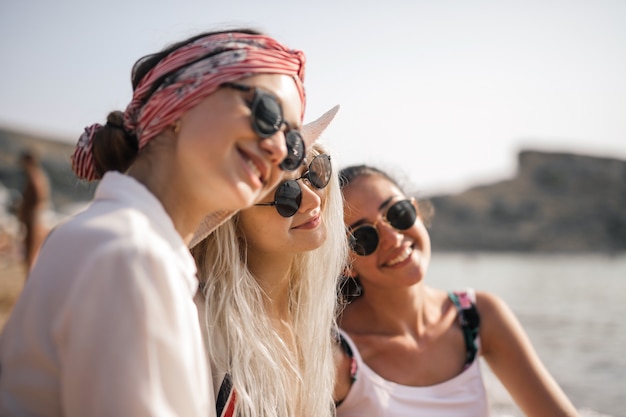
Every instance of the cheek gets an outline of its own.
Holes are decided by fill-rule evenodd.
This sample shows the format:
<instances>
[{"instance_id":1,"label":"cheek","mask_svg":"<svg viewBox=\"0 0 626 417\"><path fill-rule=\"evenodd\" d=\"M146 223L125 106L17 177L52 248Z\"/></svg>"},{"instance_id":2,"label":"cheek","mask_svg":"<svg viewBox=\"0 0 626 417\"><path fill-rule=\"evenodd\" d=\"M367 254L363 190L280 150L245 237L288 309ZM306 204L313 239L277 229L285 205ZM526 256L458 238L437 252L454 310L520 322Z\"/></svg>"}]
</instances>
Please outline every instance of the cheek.
<instances>
[{"instance_id":1,"label":"cheek","mask_svg":"<svg viewBox=\"0 0 626 417\"><path fill-rule=\"evenodd\" d=\"M430 253L430 249L431 245L429 234L425 226L421 221L422 220L418 220L416 227L417 231L417 235L421 243L422 248L429 253Z\"/></svg>"},{"instance_id":2,"label":"cheek","mask_svg":"<svg viewBox=\"0 0 626 417\"><path fill-rule=\"evenodd\" d=\"M182 141L179 145L177 152L178 158L179 173L183 174L191 179L190 186L196 189L198 193L206 198L210 197L214 199L218 190L221 194L218 198L222 199L234 192L234 186L233 182L229 180L229 174L223 159L210 150L208 145L200 146ZM213 190L209 196L209 190Z\"/></svg>"},{"instance_id":3,"label":"cheek","mask_svg":"<svg viewBox=\"0 0 626 417\"><path fill-rule=\"evenodd\" d=\"M320 190L316 189L313 190L318 196L320 199L320 207L323 213L325 210L328 190L328 186L325 188Z\"/></svg>"},{"instance_id":4,"label":"cheek","mask_svg":"<svg viewBox=\"0 0 626 417\"><path fill-rule=\"evenodd\" d=\"M269 178L264 185L263 190L259 195L255 202L261 202L265 200L272 200L269 196L271 194L272 198L274 195L275 189L279 182L284 179L284 172L277 167L273 166Z\"/></svg>"},{"instance_id":5,"label":"cheek","mask_svg":"<svg viewBox=\"0 0 626 417\"><path fill-rule=\"evenodd\" d=\"M240 229L245 235L249 245L266 248L273 245L273 241L279 241L283 239L281 232L284 228L284 223L274 207L253 207L240 212Z\"/></svg>"},{"instance_id":6,"label":"cheek","mask_svg":"<svg viewBox=\"0 0 626 417\"><path fill-rule=\"evenodd\" d=\"M179 137L180 144L186 153L192 157L195 155L198 158L219 160L225 157L227 149L232 142L229 133L223 129L214 129L207 123L203 125L199 124L195 126L190 126L189 130Z\"/></svg>"},{"instance_id":7,"label":"cheek","mask_svg":"<svg viewBox=\"0 0 626 417\"><path fill-rule=\"evenodd\" d=\"M232 105L226 100L218 100L218 94L214 94L203 101L195 107L189 110L181 119L181 130L179 139L185 147L189 147L191 151L194 151L206 156L215 155L215 158L219 158L224 155L225 151L233 142L234 128L239 126L239 121L232 109Z\"/></svg>"},{"instance_id":8,"label":"cheek","mask_svg":"<svg viewBox=\"0 0 626 417\"><path fill-rule=\"evenodd\" d=\"M361 277L363 274L368 275L375 270L376 266L374 262L375 255L365 256L361 256L351 253L351 261L352 271L353 275Z\"/></svg>"}]
</instances>

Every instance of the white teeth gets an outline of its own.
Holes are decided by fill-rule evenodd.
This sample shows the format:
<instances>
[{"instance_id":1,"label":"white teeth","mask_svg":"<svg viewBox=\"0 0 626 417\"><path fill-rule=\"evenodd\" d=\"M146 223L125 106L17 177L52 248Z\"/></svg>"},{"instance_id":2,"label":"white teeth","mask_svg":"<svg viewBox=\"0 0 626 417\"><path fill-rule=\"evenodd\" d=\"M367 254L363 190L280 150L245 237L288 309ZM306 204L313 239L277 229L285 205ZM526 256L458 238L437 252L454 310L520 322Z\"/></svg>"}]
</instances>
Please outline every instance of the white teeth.
<instances>
[{"instance_id":1,"label":"white teeth","mask_svg":"<svg viewBox=\"0 0 626 417\"><path fill-rule=\"evenodd\" d=\"M411 254L413 250L412 246L407 246L402 253L401 253L395 258L386 263L387 266L392 266L401 262L407 259Z\"/></svg>"},{"instance_id":2,"label":"white teeth","mask_svg":"<svg viewBox=\"0 0 626 417\"><path fill-rule=\"evenodd\" d=\"M247 163L255 175L260 178L261 177L261 173L257 166L249 159L248 158Z\"/></svg>"}]
</instances>

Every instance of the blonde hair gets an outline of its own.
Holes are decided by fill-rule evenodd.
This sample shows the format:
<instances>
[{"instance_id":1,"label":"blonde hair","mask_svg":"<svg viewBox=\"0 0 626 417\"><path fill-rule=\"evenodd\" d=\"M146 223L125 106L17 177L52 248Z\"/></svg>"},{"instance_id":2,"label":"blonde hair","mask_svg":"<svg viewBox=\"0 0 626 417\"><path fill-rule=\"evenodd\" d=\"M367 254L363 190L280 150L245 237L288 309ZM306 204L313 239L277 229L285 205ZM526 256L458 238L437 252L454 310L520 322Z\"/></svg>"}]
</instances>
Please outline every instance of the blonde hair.
<instances>
[{"instance_id":1,"label":"blonde hair","mask_svg":"<svg viewBox=\"0 0 626 417\"><path fill-rule=\"evenodd\" d=\"M322 218L327 231L326 241L317 249L295 255L291 268L290 309L297 350L294 354L272 325L266 313L263 291L247 267L245 238L239 230L237 216L228 221L192 250L198 266L200 281L206 280L204 286L206 323L209 337L207 343L213 366L229 373L237 396L235 415L248 416L302 416L320 417L334 415L332 404L335 375L332 351L331 330L334 326L337 309L336 301L338 281L347 258L348 249L344 230L342 200L337 173L333 166L333 175L326 189L326 198L322 208ZM312 147L311 154L326 153L325 148L317 142Z\"/></svg>"}]
</instances>

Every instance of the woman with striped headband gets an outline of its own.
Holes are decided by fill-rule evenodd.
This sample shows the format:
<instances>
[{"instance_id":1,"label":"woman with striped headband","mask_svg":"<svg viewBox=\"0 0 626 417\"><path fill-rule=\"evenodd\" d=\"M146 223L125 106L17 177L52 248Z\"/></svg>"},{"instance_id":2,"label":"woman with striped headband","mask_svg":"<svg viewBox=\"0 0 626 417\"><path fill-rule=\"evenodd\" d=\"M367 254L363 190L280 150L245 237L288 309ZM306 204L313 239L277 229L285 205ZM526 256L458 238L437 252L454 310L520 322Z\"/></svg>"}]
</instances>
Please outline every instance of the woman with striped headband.
<instances>
[{"instance_id":1,"label":"woman with striped headband","mask_svg":"<svg viewBox=\"0 0 626 417\"><path fill-rule=\"evenodd\" d=\"M269 37L252 31L242 30L199 35L139 60L132 69L133 97L125 112L111 112L105 125L91 125L80 138L71 160L77 176L89 180L101 179L91 206L51 232L0 337L0 416L150 416L155 415L214 416L214 399L193 297L197 290L196 267L188 248L193 236L199 240L235 211L258 202L282 177L282 171L295 170L302 164L306 144L315 140L300 129L305 105L303 81L305 59L302 52L291 50Z\"/></svg>"}]
</instances>

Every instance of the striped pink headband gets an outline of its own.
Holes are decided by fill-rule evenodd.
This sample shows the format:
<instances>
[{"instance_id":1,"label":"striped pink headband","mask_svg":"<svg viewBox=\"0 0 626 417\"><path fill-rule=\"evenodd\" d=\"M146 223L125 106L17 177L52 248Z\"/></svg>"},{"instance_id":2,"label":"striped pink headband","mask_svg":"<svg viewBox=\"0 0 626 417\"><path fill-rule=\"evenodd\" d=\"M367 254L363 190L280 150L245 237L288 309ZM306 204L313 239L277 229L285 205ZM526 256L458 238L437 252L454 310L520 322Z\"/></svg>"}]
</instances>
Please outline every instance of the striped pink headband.
<instances>
[{"instance_id":1,"label":"striped pink headband","mask_svg":"<svg viewBox=\"0 0 626 417\"><path fill-rule=\"evenodd\" d=\"M217 90L221 84L256 74L265 73L292 75L295 81L303 104L301 118L304 114L305 94L303 85L305 62L305 57L302 51L289 49L268 36L235 32L230 32L204 36L178 48L158 62L141 80L134 90L133 97L124 114L124 129L138 138L139 150L153 138L205 98ZM102 125L95 124L87 127L79 139L72 160L72 167L77 176L89 180L98 179L95 169L92 151L93 136Z\"/></svg>"}]
</instances>

